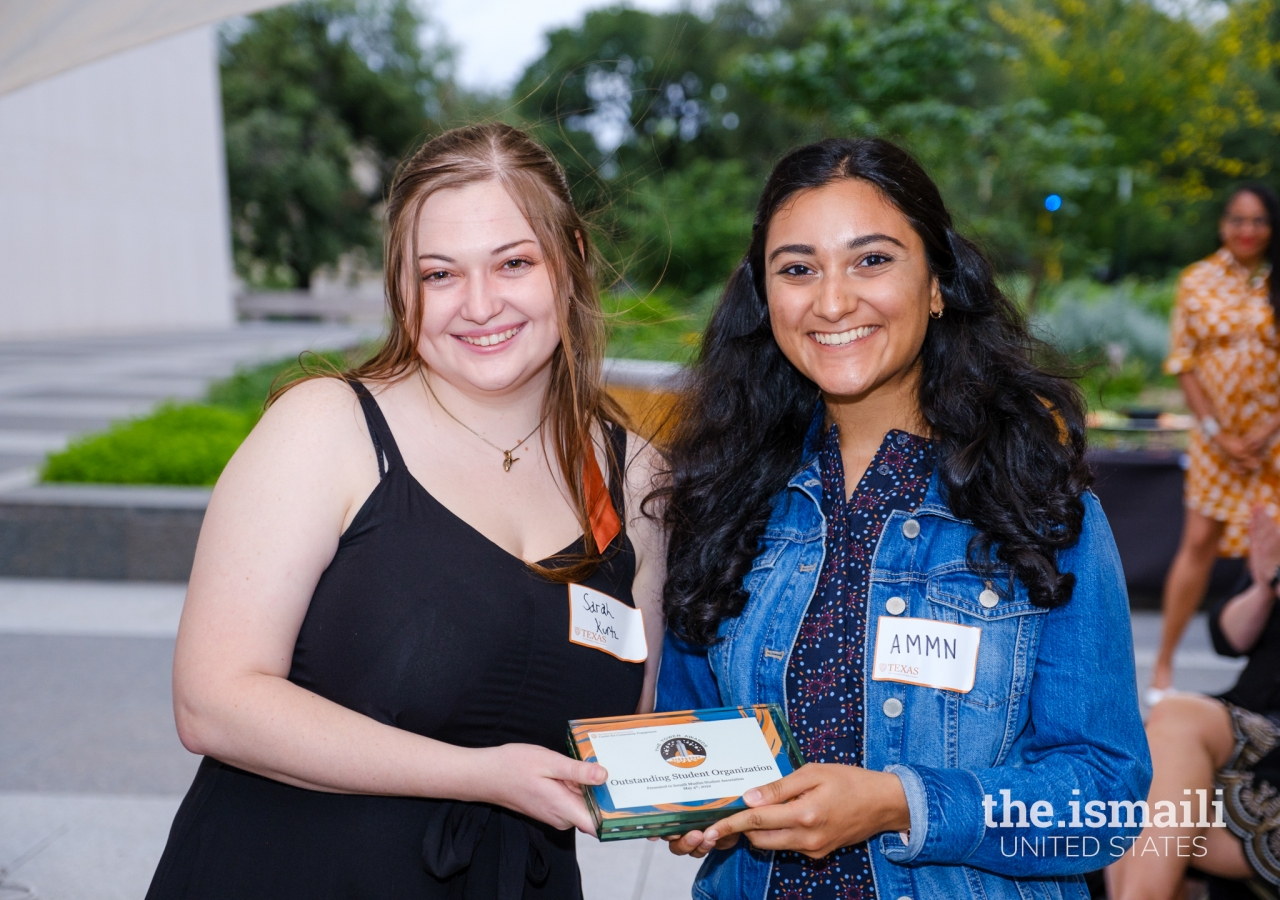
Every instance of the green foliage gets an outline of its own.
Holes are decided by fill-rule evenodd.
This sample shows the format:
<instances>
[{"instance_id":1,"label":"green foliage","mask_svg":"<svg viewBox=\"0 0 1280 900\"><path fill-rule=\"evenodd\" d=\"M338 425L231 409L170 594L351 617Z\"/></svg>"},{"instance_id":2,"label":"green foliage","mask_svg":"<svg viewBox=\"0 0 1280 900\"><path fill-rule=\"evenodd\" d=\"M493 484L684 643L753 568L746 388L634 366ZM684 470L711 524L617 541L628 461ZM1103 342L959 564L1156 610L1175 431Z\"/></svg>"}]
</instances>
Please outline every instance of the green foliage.
<instances>
[{"instance_id":1,"label":"green foliage","mask_svg":"<svg viewBox=\"0 0 1280 900\"><path fill-rule=\"evenodd\" d=\"M463 97L450 83L448 48L424 34L413 0L304 0L224 28L223 78L237 267L251 283L306 286L312 270L354 250L376 258L379 240L373 211L397 159L428 131L482 115L507 117L534 130L567 168L576 200L595 224L601 246L624 288L642 293L660 283L686 300L725 278L742 251L756 194L770 166L790 146L827 135L882 134L906 143L934 174L961 228L984 243L1004 272L1027 271L1031 304L1042 286L1084 274L1160 276L1213 249L1217 206L1242 178L1270 178L1280 160L1279 0L1244 0L1222 5L1125 0L721 0L700 16L688 10L657 14L621 6L589 11L579 26L556 29L507 99ZM1043 208L1050 192L1065 201L1056 213Z\"/></svg>"},{"instance_id":2,"label":"green foliage","mask_svg":"<svg viewBox=\"0 0 1280 900\"><path fill-rule=\"evenodd\" d=\"M969 233L983 241L1006 267L1028 269L1057 281L1063 271L1064 227L1048 218L1042 202L1051 191L1072 198L1101 182L1111 141L1100 120L1075 110L1057 116L1040 98L1023 96L1008 82L1005 69L1018 52L984 14L985 5L973 0L868 0L849 9L836 9L821 17L802 45L748 56L742 61L750 86L779 106L804 110L823 133L884 136L910 147L930 172ZM1069 222L1076 208L1070 203L1056 218Z\"/></svg>"},{"instance_id":3,"label":"green foliage","mask_svg":"<svg viewBox=\"0 0 1280 900\"><path fill-rule=\"evenodd\" d=\"M167 402L145 417L117 422L103 432L76 439L62 452L50 454L40 476L44 482L60 482L190 485L213 485L226 464L261 416L270 390L306 374L340 370L367 352L363 348L348 352L332 351L282 359L252 367L238 368L233 375L211 385L204 403L179 405Z\"/></svg>"},{"instance_id":4,"label":"green foliage","mask_svg":"<svg viewBox=\"0 0 1280 900\"><path fill-rule=\"evenodd\" d=\"M698 158L685 167L673 171L664 178L652 177L641 182L627 199L620 216L629 230L629 256L624 263L627 278L645 285L665 285L694 295L723 283L742 256L751 237L752 210L759 188L740 160L716 161Z\"/></svg>"},{"instance_id":5,"label":"green foliage","mask_svg":"<svg viewBox=\"0 0 1280 900\"><path fill-rule=\"evenodd\" d=\"M41 476L43 481L140 484L212 485L230 458L257 421L256 414L227 408L192 404L180 406L167 404L145 418L117 423L104 432L74 441L67 449L48 458Z\"/></svg>"},{"instance_id":6,"label":"green foliage","mask_svg":"<svg viewBox=\"0 0 1280 900\"><path fill-rule=\"evenodd\" d=\"M380 238L375 211L399 157L437 123L449 104L449 54L441 45L425 46L420 38L425 22L409 0L308 0L233 22L222 31L222 87L235 258L238 272L251 283L275 287L308 286L313 271L354 250L377 258Z\"/></svg>"},{"instance_id":7,"label":"green foliage","mask_svg":"<svg viewBox=\"0 0 1280 900\"><path fill-rule=\"evenodd\" d=\"M901 105L931 101L956 104L967 100L979 83L975 67L1004 53L1005 49L992 43L992 31L975 4L958 0L875 0L849 8L840 3L818 18L800 46L751 55L742 60L752 88L777 104L789 104L862 131Z\"/></svg>"},{"instance_id":8,"label":"green foliage","mask_svg":"<svg viewBox=\"0 0 1280 900\"><path fill-rule=\"evenodd\" d=\"M1228 192L1243 179L1268 178L1280 159L1275 138L1280 131L1280 101L1275 74L1277 5L1273 0L1252 0L1222 5L1223 17L1214 19L1207 4L1186 4L1187 15L1170 14L1168 5L1144 0L1003 0L990 6L992 18L1018 51L1007 67L1021 91L1042 101L1056 115L1085 114L1100 122L1111 140L1102 177L1082 191L1069 185L1061 192L1076 206L1073 241L1108 259L1113 274L1135 271L1154 277L1186 264L1215 248L1217 210Z\"/></svg>"},{"instance_id":9,"label":"green foliage","mask_svg":"<svg viewBox=\"0 0 1280 900\"><path fill-rule=\"evenodd\" d=\"M1242 178L1267 178L1280 160L1280 81L1276 77L1280 2L1248 0L1224 6L1221 17L1206 4L1169 5L1145 0L785 0L775 5L723 0L702 17L686 12L657 15L620 7L591 12L580 26L551 33L547 54L531 66L514 93L514 110L567 163L580 201L597 216L611 260L638 289L661 283L689 296L724 277L742 245L739 228L770 165L791 145L826 135L884 135L908 145L936 178L962 230L982 241L1004 272L1028 271L1032 304L1041 286L1084 274L1160 276L1212 250L1217 206ZM688 185L703 187L698 168L719 174L725 200L685 213ZM716 254L684 231L684 216L725 243ZM1050 214L1043 204L1050 193L1063 197L1062 208ZM737 160L738 170L707 168Z\"/></svg>"},{"instance_id":10,"label":"green foliage","mask_svg":"<svg viewBox=\"0 0 1280 900\"><path fill-rule=\"evenodd\" d=\"M795 122L746 89L737 74L736 59L761 41L751 33L763 27L757 14L725 4L708 20L687 12L653 14L621 6L588 12L581 26L550 32L546 54L529 67L513 91L514 112L556 155L568 170L576 201L596 224L603 252L623 281L646 289L660 282L689 299L709 285L723 282L743 252L758 190L779 149L802 137Z\"/></svg>"},{"instance_id":11,"label":"green foliage","mask_svg":"<svg viewBox=\"0 0 1280 900\"><path fill-rule=\"evenodd\" d=\"M1092 408L1117 409L1138 404L1152 387L1169 391L1175 387L1175 380L1161 374L1160 368L1168 347L1168 326L1177 280L1143 281L1132 278L1108 286L1082 279L1070 279L1044 292L1032 320L1033 330L1079 369L1081 387Z\"/></svg>"},{"instance_id":12,"label":"green foliage","mask_svg":"<svg viewBox=\"0 0 1280 900\"><path fill-rule=\"evenodd\" d=\"M689 362L695 354L707 321L721 290L717 285L705 290L690 302L666 289L658 289L641 296L619 292L605 295L604 303L610 326L609 356L618 358Z\"/></svg>"},{"instance_id":13,"label":"green foliage","mask_svg":"<svg viewBox=\"0 0 1280 900\"><path fill-rule=\"evenodd\" d=\"M273 389L290 382L306 374L329 374L341 371L368 354L366 347L353 351L338 351L308 352L299 357L290 357L251 367L238 367L230 377L214 382L208 389L205 400L206 404L238 410L262 412L264 403Z\"/></svg>"},{"instance_id":14,"label":"green foliage","mask_svg":"<svg viewBox=\"0 0 1280 900\"><path fill-rule=\"evenodd\" d=\"M516 113L547 143L570 172L580 199L591 205L608 191L609 184L678 168L700 158L745 160L753 171L770 165L770 150L788 138L768 135L777 127L765 105L731 83L733 63L748 40L743 23L726 21L720 13L710 21L688 12L653 14L624 7L588 11L580 27L559 29L548 34L548 51L528 68L513 91Z\"/></svg>"},{"instance_id":15,"label":"green foliage","mask_svg":"<svg viewBox=\"0 0 1280 900\"><path fill-rule=\"evenodd\" d=\"M1032 319L1034 329L1065 353L1074 356L1104 353L1110 356L1118 368L1125 359L1138 358L1158 368L1167 353L1169 341L1169 323L1175 291L1175 281L1142 282L1132 278L1112 285L1103 285L1083 279L1075 279L1064 282L1044 298Z\"/></svg>"},{"instance_id":16,"label":"green foliage","mask_svg":"<svg viewBox=\"0 0 1280 900\"><path fill-rule=\"evenodd\" d=\"M1173 388L1172 380L1162 376L1142 360L1133 359L1126 361L1118 370L1101 360L1095 359L1083 366L1078 382L1090 409L1121 411L1129 408L1147 405L1143 397L1149 395L1152 387Z\"/></svg>"}]
</instances>

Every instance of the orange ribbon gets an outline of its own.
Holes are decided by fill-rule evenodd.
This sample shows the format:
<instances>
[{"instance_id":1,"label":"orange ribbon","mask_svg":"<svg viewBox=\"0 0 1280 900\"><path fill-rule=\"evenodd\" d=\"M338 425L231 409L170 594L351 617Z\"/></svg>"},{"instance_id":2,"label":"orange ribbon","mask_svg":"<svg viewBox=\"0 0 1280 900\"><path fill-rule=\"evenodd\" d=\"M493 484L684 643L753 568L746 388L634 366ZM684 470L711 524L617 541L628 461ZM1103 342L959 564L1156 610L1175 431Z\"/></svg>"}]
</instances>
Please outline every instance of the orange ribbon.
<instances>
[{"instance_id":1,"label":"orange ribbon","mask_svg":"<svg viewBox=\"0 0 1280 900\"><path fill-rule=\"evenodd\" d=\"M603 553L621 531L621 522L615 509L607 486L604 479L592 444L588 442L584 464L584 497L588 511L590 525L598 553Z\"/></svg>"}]
</instances>

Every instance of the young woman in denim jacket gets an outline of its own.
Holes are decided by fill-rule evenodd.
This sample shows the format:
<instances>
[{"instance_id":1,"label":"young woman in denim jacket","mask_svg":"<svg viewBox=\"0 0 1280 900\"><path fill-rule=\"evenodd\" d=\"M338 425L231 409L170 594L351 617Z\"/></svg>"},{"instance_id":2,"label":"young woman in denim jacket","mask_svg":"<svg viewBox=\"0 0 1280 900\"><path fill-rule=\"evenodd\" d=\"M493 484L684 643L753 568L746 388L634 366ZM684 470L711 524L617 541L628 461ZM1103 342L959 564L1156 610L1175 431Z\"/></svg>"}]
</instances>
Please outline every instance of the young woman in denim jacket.
<instances>
[{"instance_id":1,"label":"young woman in denim jacket","mask_svg":"<svg viewBox=\"0 0 1280 900\"><path fill-rule=\"evenodd\" d=\"M749 248L711 320L673 442L666 514L671 533L666 601L670 631L659 678L658 707L664 710L773 702L783 704L809 765L747 797L750 809L670 841L673 852L707 856L694 889L696 899L1086 898L1082 875L1115 860L1139 831L1125 804L1145 798L1152 771L1138 708L1127 600L1119 559L1104 515L1088 487L1082 402L1075 385L1036 367L1035 343L978 249L955 232L935 184L906 152L881 140L829 140L793 151L777 165L763 191ZM876 636L924 626L946 636L959 626L980 630L968 671L927 685L910 673L879 681L892 659Z\"/></svg>"}]
</instances>

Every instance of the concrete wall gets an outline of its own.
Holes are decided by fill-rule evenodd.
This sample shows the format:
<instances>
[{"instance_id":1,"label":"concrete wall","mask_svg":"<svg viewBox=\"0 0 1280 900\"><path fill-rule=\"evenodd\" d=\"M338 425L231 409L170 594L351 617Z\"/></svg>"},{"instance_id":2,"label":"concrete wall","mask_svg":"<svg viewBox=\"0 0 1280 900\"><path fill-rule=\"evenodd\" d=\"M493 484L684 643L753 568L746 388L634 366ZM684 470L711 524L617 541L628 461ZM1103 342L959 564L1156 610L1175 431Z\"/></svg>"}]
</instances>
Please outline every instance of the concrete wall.
<instances>
[{"instance_id":1,"label":"concrete wall","mask_svg":"<svg viewBox=\"0 0 1280 900\"><path fill-rule=\"evenodd\" d=\"M40 335L129 333L228 326L233 320L229 226L215 34L213 27L203 27L98 61L0 96L0 338Z\"/></svg>"}]
</instances>

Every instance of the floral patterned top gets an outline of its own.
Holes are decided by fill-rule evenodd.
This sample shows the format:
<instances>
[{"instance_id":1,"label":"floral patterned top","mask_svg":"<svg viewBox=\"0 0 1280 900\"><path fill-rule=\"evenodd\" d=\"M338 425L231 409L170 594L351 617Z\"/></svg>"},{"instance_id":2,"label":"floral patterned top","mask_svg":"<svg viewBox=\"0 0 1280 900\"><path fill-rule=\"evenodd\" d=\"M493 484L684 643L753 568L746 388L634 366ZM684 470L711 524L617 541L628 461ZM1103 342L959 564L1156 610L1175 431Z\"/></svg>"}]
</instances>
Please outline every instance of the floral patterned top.
<instances>
[{"instance_id":1,"label":"floral patterned top","mask_svg":"<svg viewBox=\"0 0 1280 900\"><path fill-rule=\"evenodd\" d=\"M1280 351L1269 293L1269 267L1252 276L1225 247L1185 269L1180 278L1171 331L1170 352L1163 368L1172 375L1192 371L1212 403L1222 428L1241 436L1280 410ZM1219 550L1221 555L1239 557L1248 553L1248 526L1253 505L1262 504L1280 522L1280 439L1263 450L1264 466L1250 473L1234 469L1226 455L1198 429L1191 433L1185 496L1186 507L1227 525Z\"/></svg>"},{"instance_id":2,"label":"floral patterned top","mask_svg":"<svg viewBox=\"0 0 1280 900\"><path fill-rule=\"evenodd\" d=\"M804 619L790 657L787 675L788 720L807 762L861 765L864 723L863 677L867 614L866 605L872 559L886 520L894 510L913 511L924 499L934 464L933 444L923 438L898 430L888 432L853 494L846 501L844 475L837 427L829 428L820 455L824 513L827 520L826 557L818 586ZM771 900L872 900L876 896L867 844L862 842L815 860L789 850L777 853L771 877Z\"/></svg>"}]
</instances>

